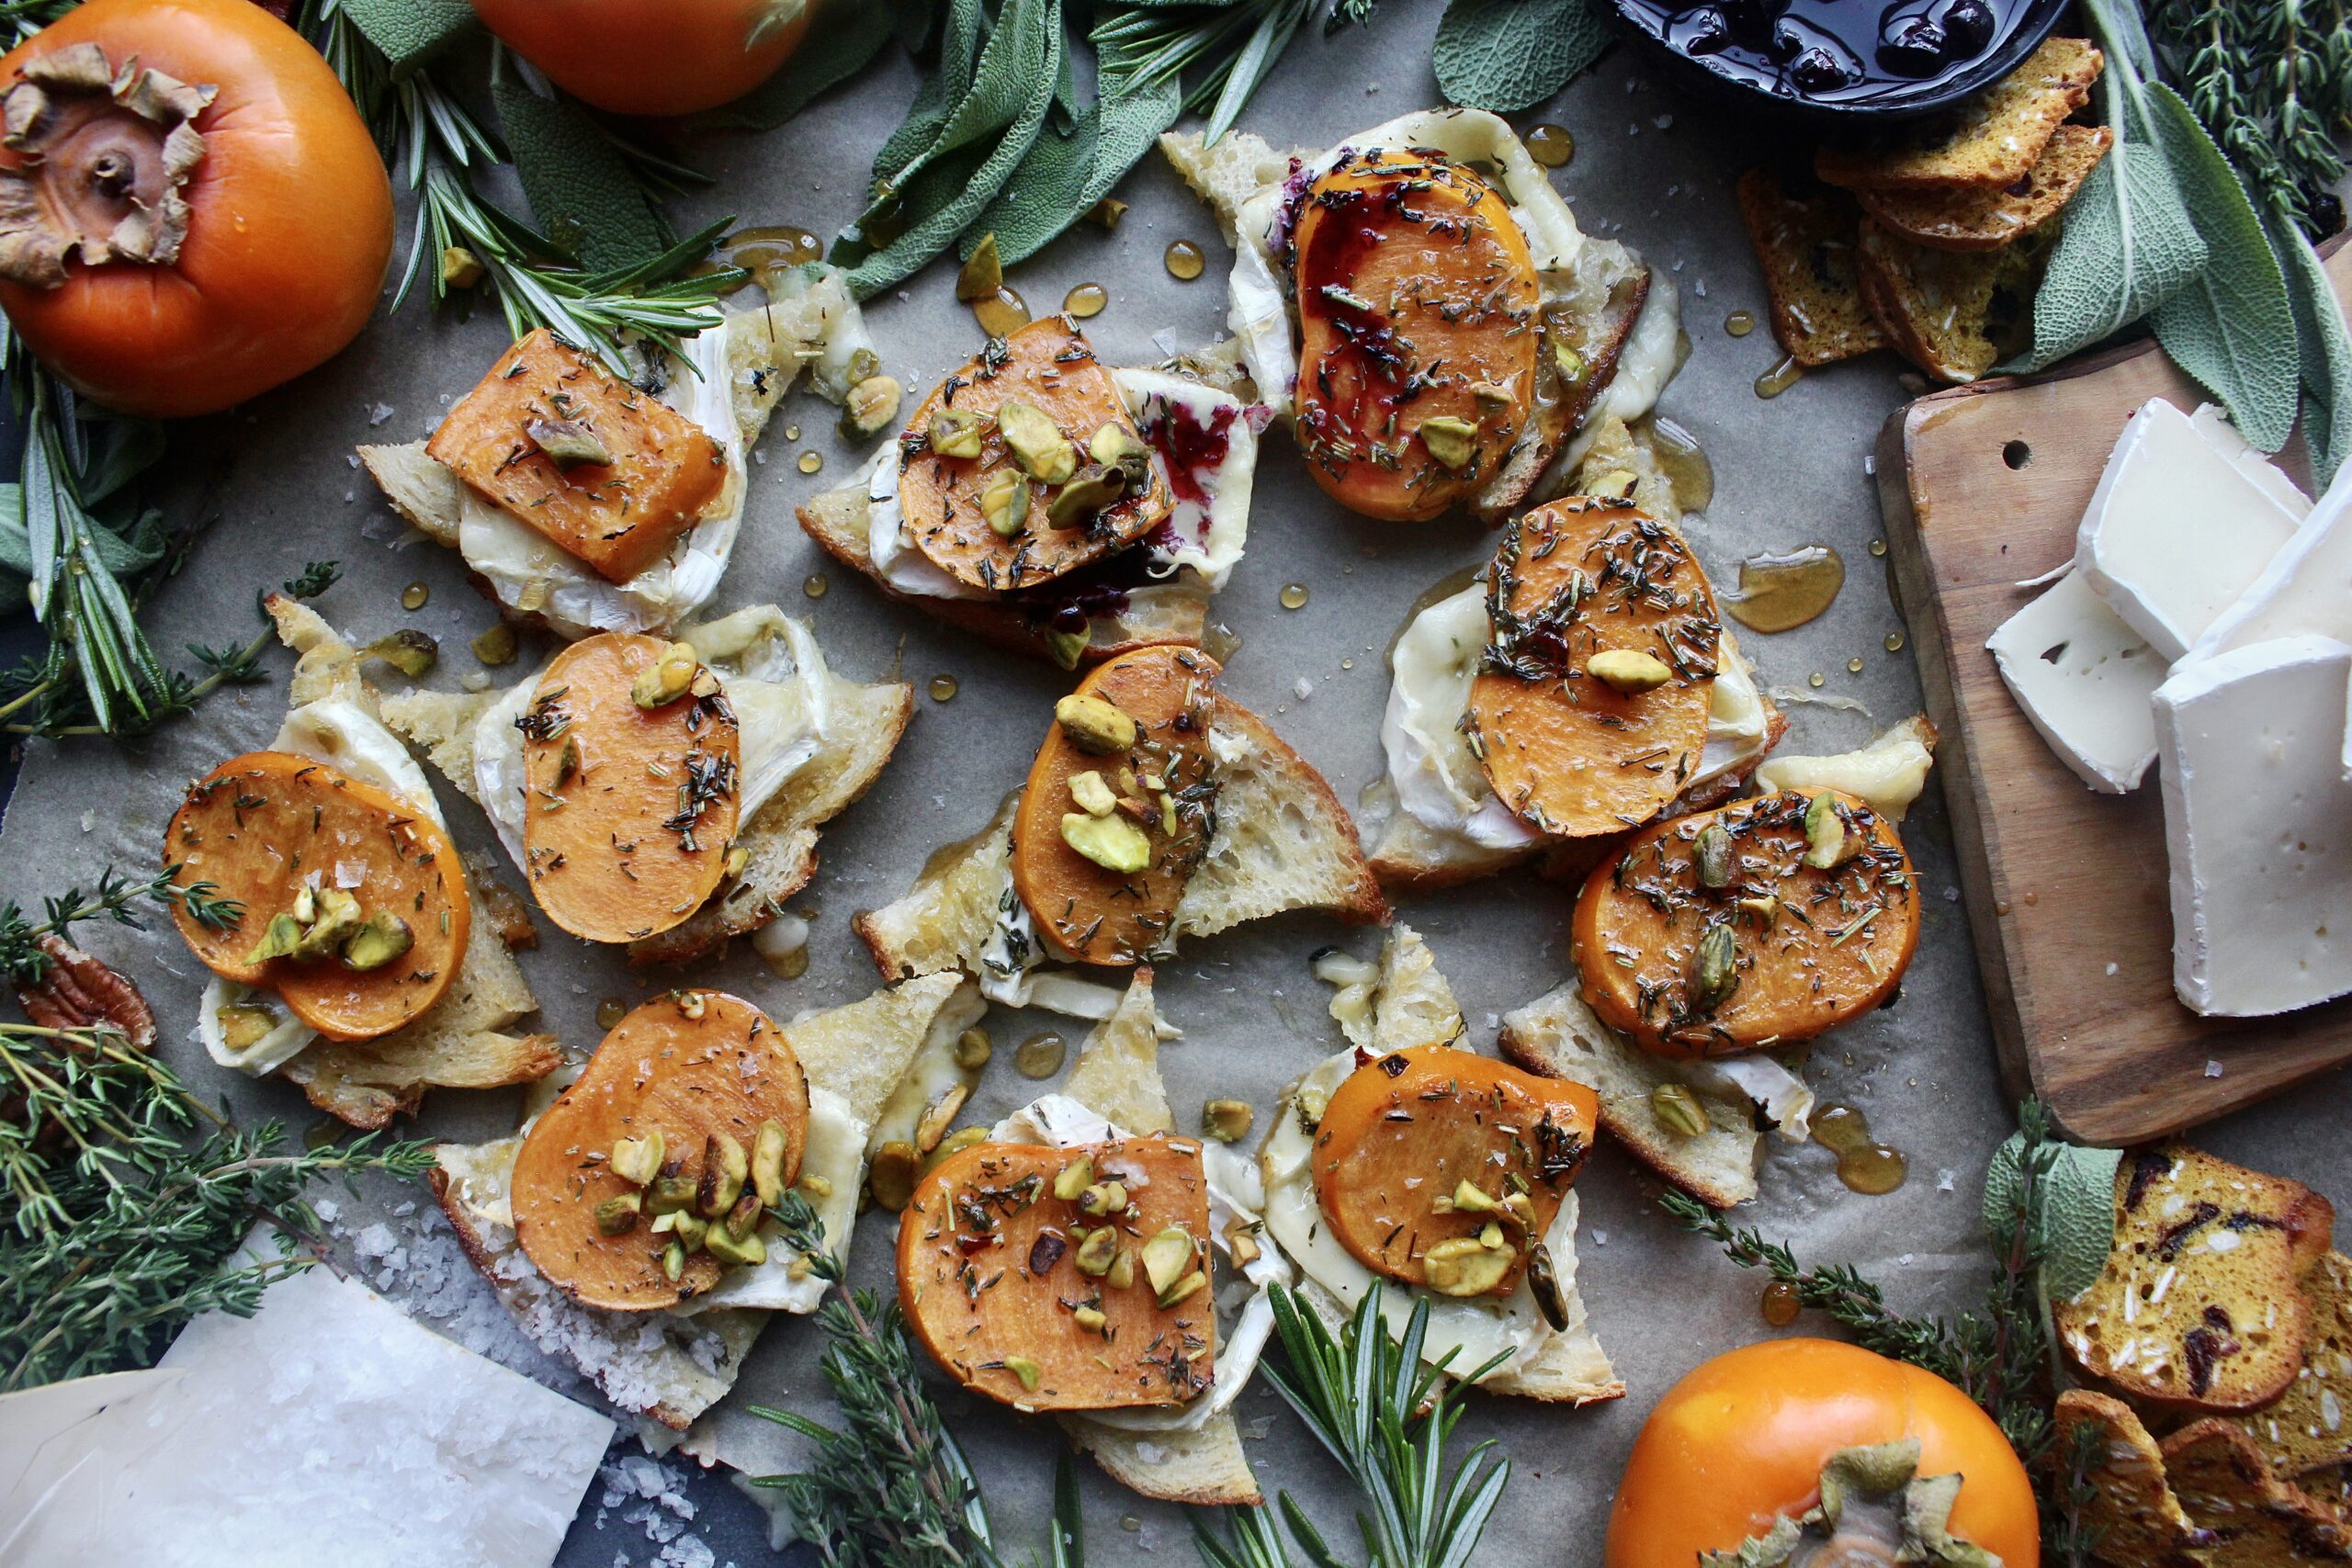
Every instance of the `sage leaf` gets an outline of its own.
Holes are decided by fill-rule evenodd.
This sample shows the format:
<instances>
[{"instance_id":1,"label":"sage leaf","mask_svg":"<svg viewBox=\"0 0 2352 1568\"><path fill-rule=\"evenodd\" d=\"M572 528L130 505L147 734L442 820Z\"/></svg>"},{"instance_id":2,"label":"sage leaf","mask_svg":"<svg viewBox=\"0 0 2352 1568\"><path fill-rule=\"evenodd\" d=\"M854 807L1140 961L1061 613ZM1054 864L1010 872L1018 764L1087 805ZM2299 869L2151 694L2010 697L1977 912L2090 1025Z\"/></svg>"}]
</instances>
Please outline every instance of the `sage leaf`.
<instances>
[{"instance_id":1,"label":"sage leaf","mask_svg":"<svg viewBox=\"0 0 2352 1568\"><path fill-rule=\"evenodd\" d=\"M2222 401L2241 434L2259 450L2275 453L2286 443L2295 423L2300 361L2296 321L2280 263L2238 177L2187 103L2166 85L2149 84L2140 103L2208 249L2207 264L2192 280L2158 308L2152 320L2157 337L2176 363Z\"/></svg>"},{"instance_id":2,"label":"sage leaf","mask_svg":"<svg viewBox=\"0 0 2352 1568\"><path fill-rule=\"evenodd\" d=\"M818 97L846 82L874 60L893 37L894 26L889 6L869 3L828 6L820 13L802 44L779 73L745 96L695 118L697 129L766 130L791 120Z\"/></svg>"},{"instance_id":3,"label":"sage leaf","mask_svg":"<svg viewBox=\"0 0 2352 1568\"><path fill-rule=\"evenodd\" d=\"M1182 89L1173 77L1084 107L1069 135L1042 134L1012 180L967 233L971 237L992 231L1007 265L1031 257L1089 212L1153 146L1159 134L1173 126L1182 110Z\"/></svg>"},{"instance_id":4,"label":"sage leaf","mask_svg":"<svg viewBox=\"0 0 2352 1568\"><path fill-rule=\"evenodd\" d=\"M1439 85L1452 103L1504 113L1525 108L1553 96L1594 61L1614 36L1591 0L1452 0L1440 22L1430 59Z\"/></svg>"},{"instance_id":5,"label":"sage leaf","mask_svg":"<svg viewBox=\"0 0 2352 1568\"><path fill-rule=\"evenodd\" d=\"M2266 229L2282 262L2298 329L2301 366L2302 429L2316 483L2323 491L2331 483L2347 456L2352 456L2352 330L2347 330L2344 307L2321 260L2300 231L2290 222L2274 214L2266 218Z\"/></svg>"},{"instance_id":6,"label":"sage leaf","mask_svg":"<svg viewBox=\"0 0 2352 1568\"><path fill-rule=\"evenodd\" d=\"M2026 1132L2014 1134L1996 1150L1987 1168L1983 1213L1986 1231L1996 1242L2021 1234L2039 1260L2042 1288L2054 1301L2073 1297L2095 1281L2104 1267L2113 1241L2113 1182L2120 1157L2119 1151L2086 1148L2058 1142L2029 1141Z\"/></svg>"},{"instance_id":7,"label":"sage leaf","mask_svg":"<svg viewBox=\"0 0 2352 1568\"><path fill-rule=\"evenodd\" d=\"M340 0L337 7L386 58L394 82L405 80L453 39L475 25L475 14L468 0Z\"/></svg>"},{"instance_id":8,"label":"sage leaf","mask_svg":"<svg viewBox=\"0 0 2352 1568\"><path fill-rule=\"evenodd\" d=\"M2120 125L2117 142L2085 180L2063 215L2061 234L2034 299L2032 348L2009 369L2038 371L2142 320L2186 286L2206 261L2207 246L2189 216L2161 151L2123 137Z\"/></svg>"},{"instance_id":9,"label":"sage leaf","mask_svg":"<svg viewBox=\"0 0 2352 1568\"><path fill-rule=\"evenodd\" d=\"M544 98L510 74L492 82L492 97L516 174L538 229L548 239L590 272L603 272L634 267L665 253L675 240L661 210L620 152L585 111L567 97Z\"/></svg>"}]
</instances>

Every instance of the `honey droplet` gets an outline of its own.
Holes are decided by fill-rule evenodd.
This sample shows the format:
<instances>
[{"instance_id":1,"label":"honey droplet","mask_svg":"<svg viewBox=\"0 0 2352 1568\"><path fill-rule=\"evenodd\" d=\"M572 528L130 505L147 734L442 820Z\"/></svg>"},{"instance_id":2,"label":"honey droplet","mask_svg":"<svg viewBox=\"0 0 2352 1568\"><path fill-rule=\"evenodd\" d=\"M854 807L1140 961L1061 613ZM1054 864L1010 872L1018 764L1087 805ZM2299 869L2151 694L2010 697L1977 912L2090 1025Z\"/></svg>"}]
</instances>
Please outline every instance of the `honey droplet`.
<instances>
[{"instance_id":1,"label":"honey droplet","mask_svg":"<svg viewBox=\"0 0 2352 1568\"><path fill-rule=\"evenodd\" d=\"M1205 255L1199 245L1188 240L1177 240L1170 243L1164 253L1164 265L1169 274L1181 281L1192 281L1201 276L1205 267Z\"/></svg>"},{"instance_id":2,"label":"honey droplet","mask_svg":"<svg viewBox=\"0 0 2352 1568\"><path fill-rule=\"evenodd\" d=\"M1853 656L1848 661L1846 667L1849 673L1860 674L1864 669L1864 661L1860 656Z\"/></svg>"},{"instance_id":3,"label":"honey droplet","mask_svg":"<svg viewBox=\"0 0 2352 1568\"><path fill-rule=\"evenodd\" d=\"M797 423L786 425L783 434L786 442L797 442L800 437L801 433L800 428Z\"/></svg>"},{"instance_id":4,"label":"honey droplet","mask_svg":"<svg viewBox=\"0 0 2352 1568\"><path fill-rule=\"evenodd\" d=\"M598 1025L607 1030L616 1027L628 1011L626 1002L617 998L606 998L598 1004L595 1016Z\"/></svg>"},{"instance_id":5,"label":"honey droplet","mask_svg":"<svg viewBox=\"0 0 2352 1568\"><path fill-rule=\"evenodd\" d=\"M1752 333L1756 324L1756 319L1752 313L1744 310L1736 310L1727 315L1724 321L1724 329L1727 334L1735 338L1743 338Z\"/></svg>"},{"instance_id":6,"label":"honey droplet","mask_svg":"<svg viewBox=\"0 0 2352 1568\"><path fill-rule=\"evenodd\" d=\"M335 1144L347 1130L347 1124L336 1118L329 1117L314 1122L304 1132L304 1142L307 1151L315 1152Z\"/></svg>"},{"instance_id":7,"label":"honey droplet","mask_svg":"<svg viewBox=\"0 0 2352 1568\"><path fill-rule=\"evenodd\" d=\"M1078 319L1090 319L1098 315L1106 308L1109 299L1107 289L1096 283L1082 283L1072 288L1065 297L1063 307L1065 312Z\"/></svg>"},{"instance_id":8,"label":"honey droplet","mask_svg":"<svg viewBox=\"0 0 2352 1568\"><path fill-rule=\"evenodd\" d=\"M959 683L953 674L942 673L933 677L928 685L929 695L936 702L944 704L954 699L959 689Z\"/></svg>"},{"instance_id":9,"label":"honey droplet","mask_svg":"<svg viewBox=\"0 0 2352 1568\"><path fill-rule=\"evenodd\" d=\"M1883 640L1883 646L1889 653L1901 651L1905 646L1905 637L1901 631L1888 633Z\"/></svg>"},{"instance_id":10,"label":"honey droplet","mask_svg":"<svg viewBox=\"0 0 2352 1568\"><path fill-rule=\"evenodd\" d=\"M400 594L400 602L403 609L413 612L424 608L429 601L431 591L429 585L422 581L414 581L404 587Z\"/></svg>"},{"instance_id":11,"label":"honey droplet","mask_svg":"<svg viewBox=\"0 0 2352 1568\"><path fill-rule=\"evenodd\" d=\"M812 573L804 580L803 592L805 596L812 600L823 598L829 591L829 581L823 573Z\"/></svg>"},{"instance_id":12,"label":"honey droplet","mask_svg":"<svg viewBox=\"0 0 2352 1568\"><path fill-rule=\"evenodd\" d=\"M805 942L800 945L785 950L765 960L768 968L776 978L788 981L798 979L806 974L809 964L809 950Z\"/></svg>"},{"instance_id":13,"label":"honey droplet","mask_svg":"<svg viewBox=\"0 0 2352 1568\"><path fill-rule=\"evenodd\" d=\"M1815 688L1821 687L1825 684L1826 677L1822 671L1815 671L1810 673L1807 678L1809 686Z\"/></svg>"},{"instance_id":14,"label":"honey droplet","mask_svg":"<svg viewBox=\"0 0 2352 1568\"><path fill-rule=\"evenodd\" d=\"M1067 1042L1062 1036L1050 1032L1039 1032L1023 1041L1015 1050L1014 1066L1022 1076L1034 1080L1051 1077L1060 1071L1067 1054Z\"/></svg>"},{"instance_id":15,"label":"honey droplet","mask_svg":"<svg viewBox=\"0 0 2352 1568\"><path fill-rule=\"evenodd\" d=\"M1805 369L1790 355L1757 378L1753 389L1758 397L1769 400L1778 397L1804 377Z\"/></svg>"},{"instance_id":16,"label":"honey droplet","mask_svg":"<svg viewBox=\"0 0 2352 1568\"><path fill-rule=\"evenodd\" d=\"M1870 541L1868 547L1869 554L1874 558L1883 558L1888 550L1884 538L1874 538Z\"/></svg>"},{"instance_id":17,"label":"honey droplet","mask_svg":"<svg viewBox=\"0 0 2352 1568\"><path fill-rule=\"evenodd\" d=\"M1548 122L1532 127L1523 140L1530 157L1541 166L1550 169L1566 165L1576 154L1573 134L1565 127Z\"/></svg>"},{"instance_id":18,"label":"honey droplet","mask_svg":"<svg viewBox=\"0 0 2352 1568\"><path fill-rule=\"evenodd\" d=\"M1767 1324L1777 1328L1788 1326L1795 1322L1803 1309L1798 1289L1787 1281L1774 1281L1762 1292L1759 1305L1760 1315Z\"/></svg>"},{"instance_id":19,"label":"honey droplet","mask_svg":"<svg viewBox=\"0 0 2352 1568\"><path fill-rule=\"evenodd\" d=\"M772 288L779 274L794 266L821 262L825 252L824 241L807 230L787 226L768 226L745 229L723 239L711 258L714 265L741 268L763 288Z\"/></svg>"},{"instance_id":20,"label":"honey droplet","mask_svg":"<svg viewBox=\"0 0 2352 1568\"><path fill-rule=\"evenodd\" d=\"M1814 1138L1837 1155L1838 1178L1850 1190L1865 1195L1883 1195L1901 1187L1907 1175L1907 1162L1902 1153L1874 1140L1863 1111L1852 1106L1834 1102L1823 1108L1812 1120Z\"/></svg>"},{"instance_id":21,"label":"honey droplet","mask_svg":"<svg viewBox=\"0 0 2352 1568\"><path fill-rule=\"evenodd\" d=\"M810 450L801 454L797 464L798 470L805 475L814 475L820 471L823 463L822 455L816 451Z\"/></svg>"},{"instance_id":22,"label":"honey droplet","mask_svg":"<svg viewBox=\"0 0 2352 1568\"><path fill-rule=\"evenodd\" d=\"M1826 611L1838 593L1846 576L1843 559L1832 546L1812 544L1786 553L1757 555L1740 562L1738 592L1721 596L1722 607L1741 624L1759 632L1778 633L1806 624Z\"/></svg>"},{"instance_id":23,"label":"honey droplet","mask_svg":"<svg viewBox=\"0 0 2352 1568\"><path fill-rule=\"evenodd\" d=\"M1139 1516L1130 1513L1120 1515L1118 1522L1120 1529L1131 1533L1136 1533L1141 1530L1143 1522Z\"/></svg>"},{"instance_id":24,"label":"honey droplet","mask_svg":"<svg viewBox=\"0 0 2352 1568\"><path fill-rule=\"evenodd\" d=\"M1352 671L1356 665L1353 658L1345 658L1340 660L1340 670L1345 671Z\"/></svg>"},{"instance_id":25,"label":"honey droplet","mask_svg":"<svg viewBox=\"0 0 2352 1568\"><path fill-rule=\"evenodd\" d=\"M1031 321L1032 316L1023 298L1009 286L1001 286L994 296L975 301L971 308L976 321L990 338L1004 338Z\"/></svg>"},{"instance_id":26,"label":"honey droplet","mask_svg":"<svg viewBox=\"0 0 2352 1568\"><path fill-rule=\"evenodd\" d=\"M1666 477L1678 507L1684 513L1703 513L1713 498L1715 483L1711 461L1694 434L1670 419L1653 418L1646 422L1646 434L1661 471Z\"/></svg>"},{"instance_id":27,"label":"honey droplet","mask_svg":"<svg viewBox=\"0 0 2352 1568\"><path fill-rule=\"evenodd\" d=\"M1306 607L1310 599L1310 591L1305 583L1293 582L1283 586L1280 592L1279 601L1283 609L1294 611Z\"/></svg>"}]
</instances>

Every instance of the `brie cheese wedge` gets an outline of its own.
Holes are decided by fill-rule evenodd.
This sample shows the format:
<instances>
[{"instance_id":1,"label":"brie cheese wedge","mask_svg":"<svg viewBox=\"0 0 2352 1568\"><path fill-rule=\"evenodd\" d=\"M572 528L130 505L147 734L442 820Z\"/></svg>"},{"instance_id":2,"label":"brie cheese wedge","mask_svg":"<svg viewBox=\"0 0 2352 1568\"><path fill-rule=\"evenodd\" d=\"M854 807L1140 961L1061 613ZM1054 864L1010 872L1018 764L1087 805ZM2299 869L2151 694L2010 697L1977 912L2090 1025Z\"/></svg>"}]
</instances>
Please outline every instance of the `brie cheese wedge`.
<instances>
[{"instance_id":1,"label":"brie cheese wedge","mask_svg":"<svg viewBox=\"0 0 2352 1568\"><path fill-rule=\"evenodd\" d=\"M2156 735L2148 700L2165 678L2166 661L2094 592L2084 571L2072 569L2002 625L1986 643L2006 685L2033 727L2067 767L2095 792L2121 795L2137 787L2156 753Z\"/></svg>"},{"instance_id":2,"label":"brie cheese wedge","mask_svg":"<svg viewBox=\"0 0 2352 1568\"><path fill-rule=\"evenodd\" d=\"M2195 641L2188 657L2200 659L2281 637L2313 635L2352 643L2352 470L2343 470L2290 542L2272 558L2236 602L2222 612Z\"/></svg>"}]
</instances>

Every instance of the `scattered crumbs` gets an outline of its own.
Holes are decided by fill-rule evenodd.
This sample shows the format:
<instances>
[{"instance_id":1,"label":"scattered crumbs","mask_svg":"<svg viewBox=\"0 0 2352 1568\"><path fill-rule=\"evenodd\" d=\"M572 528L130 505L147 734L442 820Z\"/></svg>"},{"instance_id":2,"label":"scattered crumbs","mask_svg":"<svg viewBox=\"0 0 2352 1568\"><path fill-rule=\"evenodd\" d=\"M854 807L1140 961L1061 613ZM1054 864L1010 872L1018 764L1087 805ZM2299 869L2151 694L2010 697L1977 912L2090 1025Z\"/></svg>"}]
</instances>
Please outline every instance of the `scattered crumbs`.
<instances>
[{"instance_id":1,"label":"scattered crumbs","mask_svg":"<svg viewBox=\"0 0 2352 1568\"><path fill-rule=\"evenodd\" d=\"M2220 1078L2223 1073L2222 1065L2217 1060L2209 1060L2206 1065L2204 1076L2209 1078Z\"/></svg>"},{"instance_id":2,"label":"scattered crumbs","mask_svg":"<svg viewBox=\"0 0 2352 1568\"><path fill-rule=\"evenodd\" d=\"M1956 1171L1951 1168L1942 1168L1938 1171L1936 1186L1937 1190L1942 1192L1951 1192L1956 1190Z\"/></svg>"}]
</instances>

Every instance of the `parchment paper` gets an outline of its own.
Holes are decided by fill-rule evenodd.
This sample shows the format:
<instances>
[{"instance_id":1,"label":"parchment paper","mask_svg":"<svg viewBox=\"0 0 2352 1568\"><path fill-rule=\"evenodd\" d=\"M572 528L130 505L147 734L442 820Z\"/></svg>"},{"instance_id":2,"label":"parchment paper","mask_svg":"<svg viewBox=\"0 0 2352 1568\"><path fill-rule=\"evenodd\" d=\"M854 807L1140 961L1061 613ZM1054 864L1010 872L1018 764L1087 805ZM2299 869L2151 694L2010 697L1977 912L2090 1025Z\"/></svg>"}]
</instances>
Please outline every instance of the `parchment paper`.
<instances>
[{"instance_id":1,"label":"parchment paper","mask_svg":"<svg viewBox=\"0 0 2352 1568\"><path fill-rule=\"evenodd\" d=\"M1848 585L1826 616L1795 632L1742 641L1791 716L1790 750L1842 750L1918 706L1912 656L1883 646L1904 626L1871 544L1881 527L1863 455L1905 391L1888 357L1814 375L1769 402L1750 384L1779 357L1729 188L1770 133L1667 90L1651 62L1622 44L1556 102L1515 119L1570 127L1579 151L1555 178L1587 228L1630 241L1680 288L1693 354L1662 409L1700 436L1715 465L1717 501L1690 529L1719 586L1748 553L1828 542L1848 560ZM731 986L781 1014L856 999L877 980L848 918L902 891L933 845L978 829L1032 755L1061 672L989 651L826 563L792 522L792 506L852 472L827 405L797 394L772 425L720 609L769 598L812 620L835 668L858 677L955 675L960 694L921 708L899 756L870 795L824 834L808 975L783 984L745 951L697 980ZM493 619L449 553L402 534L348 457L355 443L421 435L503 345L494 311L460 324L408 308L322 371L220 423L232 462L210 536L154 603L159 647L252 635L252 595L318 558L339 558L346 577L320 607L361 641L408 625L440 638L442 686L476 668L466 643ZM2012 1124L1997 1084L1939 792L1931 788L1905 829L1925 890L1926 928L1899 1003L1828 1038L1813 1060L1823 1100L1852 1102L1910 1162L1909 1181L1885 1198L1846 1192L1825 1149L1771 1145L1758 1201L1741 1216L1816 1260L1864 1266L1906 1311L1973 1305L1990 1266L1974 1217L1984 1157ZM1758 1315L1758 1281L1663 1223L1650 1181L1605 1147L1585 1176L1580 1282L1629 1396L1584 1412L1476 1400L1460 1439L1500 1437L1515 1471L1480 1561L1597 1563L1616 1474L1648 1408L1698 1359L1771 1333ZM1261 461L1250 554L1213 612L1240 636L1226 688L1273 721L1350 802L1379 774L1385 647L1410 602L1439 578L1489 553L1489 536L1465 520L1417 528L1368 524L1327 502L1280 436ZM0 889L28 902L110 863L144 873L186 779L274 734L290 660L275 653L268 683L221 696L149 742L32 744L0 839ZM1180 1120L1212 1095L1258 1103L1340 1043L1306 957L1334 939L1369 955L1379 937L1300 918L1193 943L1161 973L1160 1005L1185 1034L1163 1057ZM1104 284L1114 302L1088 329L1108 362L1148 363L1158 333L1190 346L1222 333L1226 252L1212 220L1154 154L1118 192L1134 208L1115 235L1083 225L1010 279L1041 314L1080 281ZM679 214L834 230L854 213L865 161L912 94L912 71L895 59L778 132L696 149L718 182ZM1370 31L1300 39L1246 119L1272 141L1318 147L1438 98L1425 64L1438 6L1396 3ZM1567 896L1517 874L1406 906L1461 996L1477 1044L1490 1045L1498 1018L1565 977ZM342 1203L336 1223L363 1273L449 1331L576 1393L579 1384L514 1340L415 1191L381 1187ZM87 944L137 976L164 1021L164 1053L206 1093L300 1129L318 1119L290 1089L220 1074L189 1040L202 973L164 926L148 933L91 929ZM2344 1080L2334 1076L2205 1134L2217 1151L2348 1195ZM1057 1434L953 1397L946 1403L1011 1546L1041 1544ZM941 265L867 308L889 368L918 396L982 341ZM1267 1388L1239 1404L1262 1483L1298 1495L1336 1542L1352 1541L1353 1498ZM553 1028L575 1049L594 1044L598 1000L644 993L614 955L586 951L542 921L543 947L523 959ZM1192 1556L1182 1513L1133 1497L1082 1464L1092 1558L1105 1564ZM813 1325L779 1317L762 1341L734 1398L825 1413ZM603 1567L657 1557L660 1537L595 1491L562 1561ZM722 1561L766 1561L758 1514L724 1484L696 1480L692 1528ZM987 1122L1041 1089L1012 1070L1011 1046L1038 1028L1080 1036L1067 1021L994 1014L999 1054L967 1119ZM468 1139L513 1130L514 1096L440 1092L427 1099L421 1131ZM1201 242L1212 263L1198 283L1173 281L1160 254L1178 237ZM856 1278L888 1280L886 1216L860 1228ZM481 814L443 790L460 842L493 846ZM397 601L407 582L430 584L431 603L411 615ZM1277 596L1293 581L1310 587L1308 606L1286 613ZM1725 334L1732 310L1756 312L1753 336ZM804 449L824 456L814 479L793 463ZM812 570L831 580L821 600L802 594Z\"/></svg>"}]
</instances>

